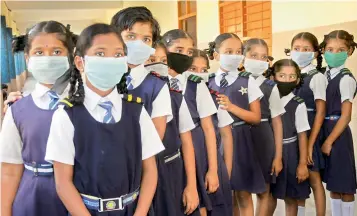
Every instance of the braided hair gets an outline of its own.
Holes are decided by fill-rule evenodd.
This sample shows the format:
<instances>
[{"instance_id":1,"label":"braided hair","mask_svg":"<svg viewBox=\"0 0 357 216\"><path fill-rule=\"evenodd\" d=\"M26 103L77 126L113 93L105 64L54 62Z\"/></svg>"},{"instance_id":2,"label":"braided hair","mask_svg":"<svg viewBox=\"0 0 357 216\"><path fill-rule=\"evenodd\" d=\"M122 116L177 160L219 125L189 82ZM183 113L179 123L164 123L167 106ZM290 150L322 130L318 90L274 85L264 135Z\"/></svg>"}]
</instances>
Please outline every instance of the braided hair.
<instances>
[{"instance_id":1,"label":"braided hair","mask_svg":"<svg viewBox=\"0 0 357 216\"><path fill-rule=\"evenodd\" d=\"M208 44L209 46L207 54L208 54L209 58L209 59L213 60L214 59L214 55L213 55L215 51L218 51L222 43L226 40L230 38L235 38L239 40L241 39L235 34L233 33L223 33L216 37L215 41L211 42Z\"/></svg>"}]
</instances>

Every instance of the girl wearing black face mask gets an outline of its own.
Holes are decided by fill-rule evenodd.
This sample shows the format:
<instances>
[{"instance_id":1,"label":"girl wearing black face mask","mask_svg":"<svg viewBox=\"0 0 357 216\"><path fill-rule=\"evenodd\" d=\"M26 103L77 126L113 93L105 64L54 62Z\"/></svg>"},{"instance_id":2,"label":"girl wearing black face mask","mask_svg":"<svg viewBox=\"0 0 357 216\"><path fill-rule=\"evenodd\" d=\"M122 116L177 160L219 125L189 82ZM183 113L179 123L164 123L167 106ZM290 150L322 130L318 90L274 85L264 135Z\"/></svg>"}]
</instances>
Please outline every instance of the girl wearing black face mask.
<instances>
[{"instance_id":1,"label":"girl wearing black face mask","mask_svg":"<svg viewBox=\"0 0 357 216\"><path fill-rule=\"evenodd\" d=\"M213 214L217 209L217 215L230 215L228 208L225 201L225 196L230 196L230 188L227 195L223 191L223 187L224 189L227 183L229 188L229 181L224 184L218 176L228 176L226 168L223 172L224 163L222 159L217 161L217 146L214 127L211 116L217 112L217 109L206 85L204 81L199 77L186 72L190 67L192 63L192 57L194 46L192 38L185 32L176 28L164 34L162 39L168 51L167 58L169 69L170 87L179 90L183 91L184 96L190 111L191 116L196 126L191 132L195 151L198 188L200 199L201 215ZM209 196L208 199L207 192Z\"/></svg>"},{"instance_id":2,"label":"girl wearing black face mask","mask_svg":"<svg viewBox=\"0 0 357 216\"><path fill-rule=\"evenodd\" d=\"M301 74L299 67L295 62L289 59L283 59L278 61L267 71L267 75L273 79L277 84L281 96L281 100L285 108L286 112L282 115L283 131L283 169L276 180L276 184L273 184L271 189L274 200L272 206L276 207L276 199L282 199L285 201L286 209L286 215L297 215L298 206L297 204L297 200L306 199L309 197L310 191L309 184L306 180L309 174L307 167L307 138L306 131L310 130L307 114L307 109L303 99L294 95L293 90L300 84Z\"/></svg>"}]
</instances>

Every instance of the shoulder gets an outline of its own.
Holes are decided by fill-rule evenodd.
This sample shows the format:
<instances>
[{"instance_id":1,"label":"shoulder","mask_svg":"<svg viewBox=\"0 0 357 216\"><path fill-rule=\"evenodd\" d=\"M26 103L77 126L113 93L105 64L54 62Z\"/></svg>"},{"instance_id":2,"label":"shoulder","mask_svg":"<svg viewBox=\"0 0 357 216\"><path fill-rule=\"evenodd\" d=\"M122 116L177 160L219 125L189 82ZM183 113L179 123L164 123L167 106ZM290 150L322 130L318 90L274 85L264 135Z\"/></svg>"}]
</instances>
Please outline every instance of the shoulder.
<instances>
[{"instance_id":1,"label":"shoulder","mask_svg":"<svg viewBox=\"0 0 357 216\"><path fill-rule=\"evenodd\" d=\"M208 78L211 79L216 77L216 73L210 73Z\"/></svg>"},{"instance_id":2,"label":"shoulder","mask_svg":"<svg viewBox=\"0 0 357 216\"><path fill-rule=\"evenodd\" d=\"M131 94L123 94L122 100L125 102L129 103L138 104L142 105L143 103L143 101L141 97L137 97Z\"/></svg>"},{"instance_id":3,"label":"shoulder","mask_svg":"<svg viewBox=\"0 0 357 216\"><path fill-rule=\"evenodd\" d=\"M298 103L299 104L303 104L304 102L304 101L301 97L297 96L295 96L295 98L294 96L292 100Z\"/></svg>"},{"instance_id":4,"label":"shoulder","mask_svg":"<svg viewBox=\"0 0 357 216\"><path fill-rule=\"evenodd\" d=\"M202 83L200 82L204 79L200 77L192 74L190 74L187 79L189 81L196 83Z\"/></svg>"},{"instance_id":5,"label":"shoulder","mask_svg":"<svg viewBox=\"0 0 357 216\"><path fill-rule=\"evenodd\" d=\"M266 80L265 78L264 83L270 86L274 87L276 84L273 80L267 79Z\"/></svg>"},{"instance_id":6,"label":"shoulder","mask_svg":"<svg viewBox=\"0 0 357 216\"><path fill-rule=\"evenodd\" d=\"M312 69L314 70L309 71L309 75L312 76L314 76L318 74L323 74L321 72L316 69Z\"/></svg>"},{"instance_id":7,"label":"shoulder","mask_svg":"<svg viewBox=\"0 0 357 216\"><path fill-rule=\"evenodd\" d=\"M149 74L153 77L158 78L158 79L163 81L166 82L168 81L168 78L164 76L162 76L159 74L153 71L149 71L151 72Z\"/></svg>"},{"instance_id":8,"label":"shoulder","mask_svg":"<svg viewBox=\"0 0 357 216\"><path fill-rule=\"evenodd\" d=\"M243 77L248 79L252 74L248 72L242 72L238 74L240 75L238 76Z\"/></svg>"},{"instance_id":9,"label":"shoulder","mask_svg":"<svg viewBox=\"0 0 357 216\"><path fill-rule=\"evenodd\" d=\"M341 71L341 75L344 76L349 76L353 78L354 78L353 74L352 73L348 68L343 68Z\"/></svg>"}]
</instances>

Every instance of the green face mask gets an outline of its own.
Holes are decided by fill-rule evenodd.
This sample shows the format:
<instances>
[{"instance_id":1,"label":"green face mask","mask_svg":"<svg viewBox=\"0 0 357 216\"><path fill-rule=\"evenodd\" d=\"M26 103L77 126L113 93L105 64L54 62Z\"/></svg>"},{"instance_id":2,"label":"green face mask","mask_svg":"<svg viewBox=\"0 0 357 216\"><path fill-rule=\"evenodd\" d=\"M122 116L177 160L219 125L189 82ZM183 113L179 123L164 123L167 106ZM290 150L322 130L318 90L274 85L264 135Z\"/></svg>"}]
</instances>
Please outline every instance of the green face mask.
<instances>
[{"instance_id":1,"label":"green face mask","mask_svg":"<svg viewBox=\"0 0 357 216\"><path fill-rule=\"evenodd\" d=\"M329 67L338 67L344 64L348 56L347 52L331 53L333 52L325 52L324 55L324 57Z\"/></svg>"}]
</instances>

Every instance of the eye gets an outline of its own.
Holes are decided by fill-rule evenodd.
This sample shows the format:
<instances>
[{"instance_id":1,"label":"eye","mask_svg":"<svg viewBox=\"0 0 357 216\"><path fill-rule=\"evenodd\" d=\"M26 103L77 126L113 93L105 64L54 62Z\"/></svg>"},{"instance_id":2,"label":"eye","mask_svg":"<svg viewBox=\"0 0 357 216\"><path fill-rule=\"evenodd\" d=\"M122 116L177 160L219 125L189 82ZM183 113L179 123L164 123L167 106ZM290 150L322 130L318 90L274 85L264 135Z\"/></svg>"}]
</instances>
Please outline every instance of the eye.
<instances>
[{"instance_id":1,"label":"eye","mask_svg":"<svg viewBox=\"0 0 357 216\"><path fill-rule=\"evenodd\" d=\"M118 53L114 56L117 57L115 58L122 57L125 55L123 53Z\"/></svg>"},{"instance_id":2,"label":"eye","mask_svg":"<svg viewBox=\"0 0 357 216\"><path fill-rule=\"evenodd\" d=\"M179 53L181 54L183 51L182 49L176 49L177 50L174 52Z\"/></svg>"},{"instance_id":3,"label":"eye","mask_svg":"<svg viewBox=\"0 0 357 216\"><path fill-rule=\"evenodd\" d=\"M37 51L36 50L35 55L39 55L37 56L43 55L43 52L41 51Z\"/></svg>"},{"instance_id":4,"label":"eye","mask_svg":"<svg viewBox=\"0 0 357 216\"><path fill-rule=\"evenodd\" d=\"M129 35L131 34L127 35L127 38L131 40L134 40L135 39L135 35Z\"/></svg>"},{"instance_id":5,"label":"eye","mask_svg":"<svg viewBox=\"0 0 357 216\"><path fill-rule=\"evenodd\" d=\"M208 72L208 70L207 69L203 69L202 72Z\"/></svg>"},{"instance_id":6,"label":"eye","mask_svg":"<svg viewBox=\"0 0 357 216\"><path fill-rule=\"evenodd\" d=\"M167 59L166 58L161 61L166 64L167 64Z\"/></svg>"},{"instance_id":7,"label":"eye","mask_svg":"<svg viewBox=\"0 0 357 216\"><path fill-rule=\"evenodd\" d=\"M295 46L294 51L299 51L300 49L296 47Z\"/></svg>"},{"instance_id":8,"label":"eye","mask_svg":"<svg viewBox=\"0 0 357 216\"><path fill-rule=\"evenodd\" d=\"M193 55L193 51L191 50L189 51L188 52L188 56L192 56Z\"/></svg>"},{"instance_id":9,"label":"eye","mask_svg":"<svg viewBox=\"0 0 357 216\"><path fill-rule=\"evenodd\" d=\"M268 60L268 56L263 56L262 59L264 60Z\"/></svg>"},{"instance_id":10,"label":"eye","mask_svg":"<svg viewBox=\"0 0 357 216\"><path fill-rule=\"evenodd\" d=\"M347 51L343 48L339 49L339 52L345 52Z\"/></svg>"},{"instance_id":11,"label":"eye","mask_svg":"<svg viewBox=\"0 0 357 216\"><path fill-rule=\"evenodd\" d=\"M105 53L103 52L96 52L95 55L100 57L104 57L105 55Z\"/></svg>"},{"instance_id":12,"label":"eye","mask_svg":"<svg viewBox=\"0 0 357 216\"><path fill-rule=\"evenodd\" d=\"M55 55L60 55L62 52L60 50L56 50L52 53Z\"/></svg>"},{"instance_id":13,"label":"eye","mask_svg":"<svg viewBox=\"0 0 357 216\"><path fill-rule=\"evenodd\" d=\"M242 51L240 50L235 53L239 55L242 54Z\"/></svg>"},{"instance_id":14,"label":"eye","mask_svg":"<svg viewBox=\"0 0 357 216\"><path fill-rule=\"evenodd\" d=\"M333 49L331 48L329 48L325 51L329 52L333 52Z\"/></svg>"},{"instance_id":15,"label":"eye","mask_svg":"<svg viewBox=\"0 0 357 216\"><path fill-rule=\"evenodd\" d=\"M193 72L197 69L195 67L191 67L189 70L189 71Z\"/></svg>"},{"instance_id":16,"label":"eye","mask_svg":"<svg viewBox=\"0 0 357 216\"><path fill-rule=\"evenodd\" d=\"M250 57L254 58L257 58L257 55L254 54Z\"/></svg>"},{"instance_id":17,"label":"eye","mask_svg":"<svg viewBox=\"0 0 357 216\"><path fill-rule=\"evenodd\" d=\"M150 43L151 42L151 38L144 38L143 42L146 43Z\"/></svg>"},{"instance_id":18,"label":"eye","mask_svg":"<svg viewBox=\"0 0 357 216\"><path fill-rule=\"evenodd\" d=\"M232 54L234 52L230 51L226 51L225 54Z\"/></svg>"},{"instance_id":19,"label":"eye","mask_svg":"<svg viewBox=\"0 0 357 216\"><path fill-rule=\"evenodd\" d=\"M306 48L305 47L304 51L307 52L310 50Z\"/></svg>"}]
</instances>

